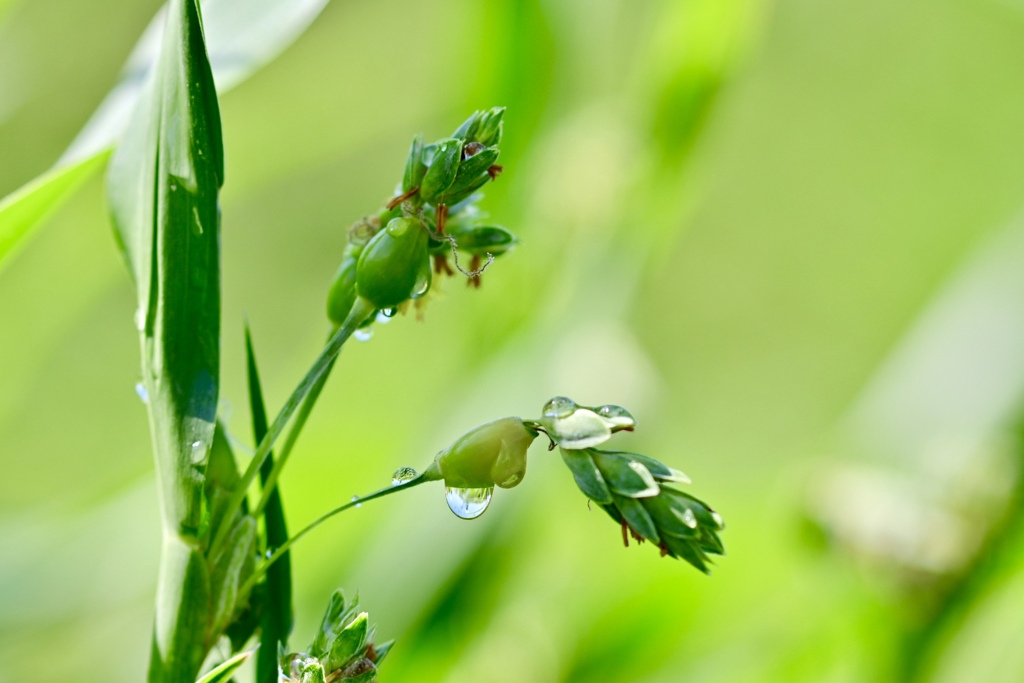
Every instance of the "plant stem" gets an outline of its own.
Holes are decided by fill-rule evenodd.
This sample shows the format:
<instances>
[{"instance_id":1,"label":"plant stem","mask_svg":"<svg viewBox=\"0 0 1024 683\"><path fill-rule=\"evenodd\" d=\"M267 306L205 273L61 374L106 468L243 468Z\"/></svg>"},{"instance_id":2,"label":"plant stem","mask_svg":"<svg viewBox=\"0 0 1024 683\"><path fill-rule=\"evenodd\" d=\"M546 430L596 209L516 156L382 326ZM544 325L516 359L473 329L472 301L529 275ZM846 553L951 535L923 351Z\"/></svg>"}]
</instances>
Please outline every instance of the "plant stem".
<instances>
[{"instance_id":1,"label":"plant stem","mask_svg":"<svg viewBox=\"0 0 1024 683\"><path fill-rule=\"evenodd\" d=\"M239 591L239 595L246 595L259 582L269 567L289 551L293 545L311 531L330 518L348 509L359 506L363 503L414 487L427 482L438 480L433 476L428 476L428 472L424 472L415 478L407 482L386 487L361 497L355 497L349 502L325 513L298 532L285 543L275 550L253 573Z\"/></svg>"},{"instance_id":2,"label":"plant stem","mask_svg":"<svg viewBox=\"0 0 1024 683\"><path fill-rule=\"evenodd\" d=\"M347 340L375 310L370 304L358 296L345 322L331 338L308 372L275 418L266 435L260 443L246 471L225 508L225 520L232 519L235 511L239 509L261 466L270 453L275 441L283 432L288 422L305 398L327 373ZM209 556L215 556L226 538L231 525L226 522L221 524L214 536L210 546Z\"/></svg>"},{"instance_id":3,"label":"plant stem","mask_svg":"<svg viewBox=\"0 0 1024 683\"><path fill-rule=\"evenodd\" d=\"M280 474L324 386L334 365L334 360L328 366L326 370L317 381L303 400L291 429L280 449L277 458L263 483L262 494L260 499L254 510L254 515L258 517L263 511L276 491L276 484ZM337 333L337 327L331 334Z\"/></svg>"}]
</instances>

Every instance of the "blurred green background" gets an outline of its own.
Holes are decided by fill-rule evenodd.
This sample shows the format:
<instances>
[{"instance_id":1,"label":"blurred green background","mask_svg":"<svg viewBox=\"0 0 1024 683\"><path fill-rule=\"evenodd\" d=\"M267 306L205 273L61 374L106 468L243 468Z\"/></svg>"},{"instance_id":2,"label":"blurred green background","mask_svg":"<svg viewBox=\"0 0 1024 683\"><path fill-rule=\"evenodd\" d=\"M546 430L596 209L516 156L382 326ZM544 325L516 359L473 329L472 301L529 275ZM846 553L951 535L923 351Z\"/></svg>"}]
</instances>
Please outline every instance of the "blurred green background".
<instances>
[{"instance_id":1,"label":"blurred green background","mask_svg":"<svg viewBox=\"0 0 1024 683\"><path fill-rule=\"evenodd\" d=\"M725 518L727 555L708 578L646 546L622 549L618 529L581 497L559 458L536 445L524 484L497 494L489 512L474 523L455 519L434 486L348 512L295 547L296 646L308 640L334 587L356 592L384 636L399 640L380 677L385 681L1015 681L1024 679L1024 543L1016 478L1024 367L1024 3L1012 0L663 0L333 1L293 47L222 100L227 166L223 198L223 409L237 438L248 440L241 321L251 320L269 405L277 408L315 356L326 330L323 301L351 222L380 205L399 178L410 136L442 137L474 109L506 104L504 176L489 188L485 207L522 237L521 247L495 265L476 292L451 279L420 323L410 316L379 327L372 341L347 347L282 481L293 529L352 496L385 485L398 465L425 466L438 450L476 423L511 414L534 416L551 395L566 394L585 404L622 403L639 418L639 430L614 442L681 467ZM139 374L131 287L107 223L101 182L95 178L40 230L0 276L0 681L141 680L148 652L159 527L145 410L133 390ZM160 4L155 0L0 0L0 196L51 166L113 84L129 50Z\"/></svg>"}]
</instances>

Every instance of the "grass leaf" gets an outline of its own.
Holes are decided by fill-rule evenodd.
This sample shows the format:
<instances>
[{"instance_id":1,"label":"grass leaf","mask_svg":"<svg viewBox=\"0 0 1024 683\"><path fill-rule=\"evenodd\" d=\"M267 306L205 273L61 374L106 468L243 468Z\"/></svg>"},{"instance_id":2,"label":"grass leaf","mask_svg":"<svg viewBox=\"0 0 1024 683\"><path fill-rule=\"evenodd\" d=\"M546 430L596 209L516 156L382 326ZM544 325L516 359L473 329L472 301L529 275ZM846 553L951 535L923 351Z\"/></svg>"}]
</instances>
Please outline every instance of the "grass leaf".
<instances>
[{"instance_id":1,"label":"grass leaf","mask_svg":"<svg viewBox=\"0 0 1024 683\"><path fill-rule=\"evenodd\" d=\"M99 152L69 165L53 168L0 201L0 270L16 250L37 226L65 202L83 182L106 162L108 152Z\"/></svg>"},{"instance_id":2,"label":"grass leaf","mask_svg":"<svg viewBox=\"0 0 1024 683\"><path fill-rule=\"evenodd\" d=\"M114 226L136 284L138 303L136 320L141 337L143 382L146 388L165 539L159 578L153 657L150 668L150 683L186 683L195 680L209 644L204 637L209 620L209 569L201 548L204 475L214 434L219 382L220 254L218 197L223 178L223 155L218 104L196 0L171 0L159 58L108 171L108 194ZM205 581L206 600L200 600L189 586Z\"/></svg>"},{"instance_id":3,"label":"grass leaf","mask_svg":"<svg viewBox=\"0 0 1024 683\"><path fill-rule=\"evenodd\" d=\"M227 660L200 678L194 683L227 683L235 671L252 655L252 651L246 651L238 654Z\"/></svg>"},{"instance_id":4,"label":"grass leaf","mask_svg":"<svg viewBox=\"0 0 1024 683\"><path fill-rule=\"evenodd\" d=\"M0 200L0 268L27 237L83 183L102 167L112 147L128 127L158 56L167 12L166 5L150 23L133 50L116 84L54 167ZM226 92L275 58L309 26L326 4L326 0L208 0L203 3L205 29L215 81L219 92Z\"/></svg>"},{"instance_id":5,"label":"grass leaf","mask_svg":"<svg viewBox=\"0 0 1024 683\"><path fill-rule=\"evenodd\" d=\"M293 615L290 558L290 554L286 553L266 570L266 602L261 623L261 645L256 664L256 683L276 683L279 678L277 653L280 645L285 645L293 625ZM267 434L267 418L258 369L249 326L245 325L249 396L255 442L260 443ZM279 489L276 485L268 496L263 512L267 548L278 548L289 539ZM260 481L265 486L273 468L274 460L272 451L260 467Z\"/></svg>"}]
</instances>

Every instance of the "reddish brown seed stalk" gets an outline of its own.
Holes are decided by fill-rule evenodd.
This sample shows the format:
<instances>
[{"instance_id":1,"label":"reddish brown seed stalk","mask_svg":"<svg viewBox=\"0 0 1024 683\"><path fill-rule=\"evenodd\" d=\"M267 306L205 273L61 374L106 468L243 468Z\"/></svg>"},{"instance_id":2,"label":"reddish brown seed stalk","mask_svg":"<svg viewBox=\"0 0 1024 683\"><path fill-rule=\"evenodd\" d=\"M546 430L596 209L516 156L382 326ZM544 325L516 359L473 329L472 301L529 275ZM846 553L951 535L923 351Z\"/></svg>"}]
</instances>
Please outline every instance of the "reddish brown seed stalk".
<instances>
[{"instance_id":1,"label":"reddish brown seed stalk","mask_svg":"<svg viewBox=\"0 0 1024 683\"><path fill-rule=\"evenodd\" d=\"M406 192L405 192L389 201L386 206L387 210L392 210L406 200L416 195L419 191L419 187L417 186Z\"/></svg>"}]
</instances>

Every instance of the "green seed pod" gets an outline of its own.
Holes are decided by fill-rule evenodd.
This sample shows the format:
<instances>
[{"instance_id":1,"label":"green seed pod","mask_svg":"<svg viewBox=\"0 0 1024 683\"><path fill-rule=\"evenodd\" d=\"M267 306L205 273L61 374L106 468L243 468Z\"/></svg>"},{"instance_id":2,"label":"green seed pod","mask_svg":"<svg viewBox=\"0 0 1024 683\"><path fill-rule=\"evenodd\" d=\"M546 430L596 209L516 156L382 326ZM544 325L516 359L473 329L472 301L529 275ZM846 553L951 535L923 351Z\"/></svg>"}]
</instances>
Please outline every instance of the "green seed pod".
<instances>
[{"instance_id":1,"label":"green seed pod","mask_svg":"<svg viewBox=\"0 0 1024 683\"><path fill-rule=\"evenodd\" d=\"M429 258L427 252L428 234L417 220L412 218L395 218L366 245L358 262L356 280L356 293L378 309L394 308L408 300L420 297L429 289L431 275Z\"/></svg>"},{"instance_id":2,"label":"green seed pod","mask_svg":"<svg viewBox=\"0 0 1024 683\"><path fill-rule=\"evenodd\" d=\"M420 185L420 195L424 201L434 203L439 195L449 188L455 180L459 165L461 160L463 141L453 138L438 143L431 160Z\"/></svg>"},{"instance_id":3,"label":"green seed pod","mask_svg":"<svg viewBox=\"0 0 1024 683\"><path fill-rule=\"evenodd\" d=\"M402 188L403 192L408 192L422 183L427 167L423 162L424 142L423 137L418 135L414 137L408 157L404 175Z\"/></svg>"},{"instance_id":4,"label":"green seed pod","mask_svg":"<svg viewBox=\"0 0 1024 683\"><path fill-rule=\"evenodd\" d=\"M497 256L506 252L518 243L518 239L512 232L501 226L460 226L448 230L456 240L459 249L468 253L481 255L488 253Z\"/></svg>"},{"instance_id":5,"label":"green seed pod","mask_svg":"<svg viewBox=\"0 0 1024 683\"><path fill-rule=\"evenodd\" d=\"M447 486L458 488L489 488L496 485L503 488L511 488L520 483L525 475L527 450L537 436L537 432L529 428L519 418L508 417L481 425L461 437L436 457L431 469L439 471Z\"/></svg>"},{"instance_id":6,"label":"green seed pod","mask_svg":"<svg viewBox=\"0 0 1024 683\"><path fill-rule=\"evenodd\" d=\"M327 314L331 322L339 326L343 324L355 301L356 295L356 277L359 252L351 249L346 251L329 292L327 302Z\"/></svg>"}]
</instances>

